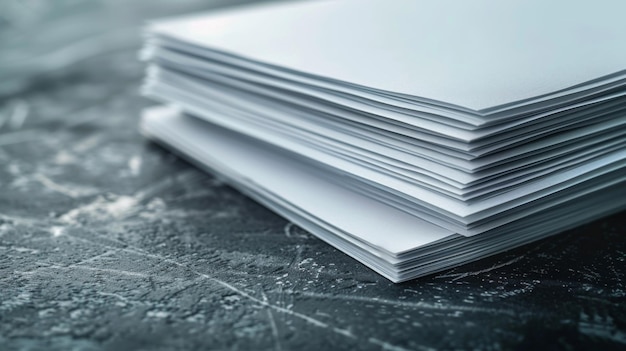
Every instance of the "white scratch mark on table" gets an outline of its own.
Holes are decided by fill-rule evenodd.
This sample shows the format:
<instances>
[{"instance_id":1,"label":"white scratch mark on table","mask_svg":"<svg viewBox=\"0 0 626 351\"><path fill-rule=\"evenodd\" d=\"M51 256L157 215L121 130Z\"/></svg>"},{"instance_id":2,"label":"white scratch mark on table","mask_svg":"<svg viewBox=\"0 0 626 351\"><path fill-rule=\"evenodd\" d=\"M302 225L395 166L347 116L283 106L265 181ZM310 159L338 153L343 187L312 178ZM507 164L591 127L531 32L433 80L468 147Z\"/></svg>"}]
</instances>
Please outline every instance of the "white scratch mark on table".
<instances>
[{"instance_id":1,"label":"white scratch mark on table","mask_svg":"<svg viewBox=\"0 0 626 351\"><path fill-rule=\"evenodd\" d=\"M11 129L16 130L21 128L26 120L29 114L30 108L28 104L23 100L20 99L15 102L12 115L8 118L8 124Z\"/></svg>"},{"instance_id":2,"label":"white scratch mark on table","mask_svg":"<svg viewBox=\"0 0 626 351\"><path fill-rule=\"evenodd\" d=\"M375 297L369 297L353 295L336 294L316 293L303 291L297 293L298 295L315 298L362 302L388 305L398 307L405 307L415 309L448 310L455 310L478 313L501 314L516 316L516 312L512 310L500 309L480 308L476 307L457 305L446 305L423 302L415 302L392 300Z\"/></svg>"},{"instance_id":3,"label":"white scratch mark on table","mask_svg":"<svg viewBox=\"0 0 626 351\"><path fill-rule=\"evenodd\" d=\"M449 274L437 276L436 278L448 278L455 277L451 280L454 281L470 276L473 276L492 271L512 264L517 262L526 256L522 255L520 256L500 264L497 264L485 269L473 272L469 272Z\"/></svg>"},{"instance_id":4,"label":"white scratch mark on table","mask_svg":"<svg viewBox=\"0 0 626 351\"><path fill-rule=\"evenodd\" d=\"M270 308L266 310L268 317L268 318L272 332L272 335L274 339L275 344L275 348L277 351L281 351L282 349L281 342L280 344L280 339L277 326L272 312ZM264 292L262 292L263 299L265 302L269 302L268 298Z\"/></svg>"}]
</instances>

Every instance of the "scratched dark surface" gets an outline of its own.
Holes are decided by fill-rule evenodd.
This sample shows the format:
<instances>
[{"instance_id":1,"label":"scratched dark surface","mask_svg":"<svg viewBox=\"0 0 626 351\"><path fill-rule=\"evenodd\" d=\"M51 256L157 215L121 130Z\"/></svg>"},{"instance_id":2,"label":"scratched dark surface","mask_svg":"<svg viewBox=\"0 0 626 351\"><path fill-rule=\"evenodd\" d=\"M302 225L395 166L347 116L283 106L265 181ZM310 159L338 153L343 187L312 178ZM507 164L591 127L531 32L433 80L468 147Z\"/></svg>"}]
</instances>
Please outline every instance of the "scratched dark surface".
<instances>
[{"instance_id":1,"label":"scratched dark surface","mask_svg":"<svg viewBox=\"0 0 626 351\"><path fill-rule=\"evenodd\" d=\"M136 129L140 109L152 104L138 95L143 65L136 61L142 19L217 6L219 2L183 1L6 1L0 2L0 350L188 350L211 349L276 350L364 349L371 350L489 349L624 349L626 345L625 212L530 245L429 277L395 285L224 184L140 137Z\"/></svg>"}]
</instances>

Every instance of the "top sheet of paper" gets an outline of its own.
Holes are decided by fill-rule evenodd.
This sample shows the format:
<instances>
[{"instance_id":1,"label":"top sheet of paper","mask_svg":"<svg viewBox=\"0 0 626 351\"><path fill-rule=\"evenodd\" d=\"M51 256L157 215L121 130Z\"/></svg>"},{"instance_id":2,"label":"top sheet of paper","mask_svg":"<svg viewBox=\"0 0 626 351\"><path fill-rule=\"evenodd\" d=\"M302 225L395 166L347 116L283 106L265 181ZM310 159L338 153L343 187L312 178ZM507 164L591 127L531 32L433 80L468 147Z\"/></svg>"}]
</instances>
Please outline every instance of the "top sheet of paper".
<instances>
[{"instance_id":1,"label":"top sheet of paper","mask_svg":"<svg viewBox=\"0 0 626 351\"><path fill-rule=\"evenodd\" d=\"M249 7L158 22L151 27L154 31L192 43L266 63L323 77L396 93L405 94L455 105L482 113L496 107L548 94L626 69L626 22L623 17L626 12L626 3L622 0L591 2L557 0L481 1L441 0L381 1L347 0L286 3Z\"/></svg>"}]
</instances>

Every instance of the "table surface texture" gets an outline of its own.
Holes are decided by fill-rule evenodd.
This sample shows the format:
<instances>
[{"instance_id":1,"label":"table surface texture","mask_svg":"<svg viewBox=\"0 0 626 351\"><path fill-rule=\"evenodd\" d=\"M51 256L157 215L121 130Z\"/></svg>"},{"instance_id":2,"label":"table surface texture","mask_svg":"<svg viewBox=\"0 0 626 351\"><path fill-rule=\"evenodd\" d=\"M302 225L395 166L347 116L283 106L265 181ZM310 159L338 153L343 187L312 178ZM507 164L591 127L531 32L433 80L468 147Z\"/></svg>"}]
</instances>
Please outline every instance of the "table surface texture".
<instances>
[{"instance_id":1,"label":"table surface texture","mask_svg":"<svg viewBox=\"0 0 626 351\"><path fill-rule=\"evenodd\" d=\"M626 213L621 213L514 250L407 283L394 284L228 186L140 136L137 129L141 109L155 104L139 95L144 66L137 58L145 19L230 5L233 1L134 1L6 0L0 3L0 350L200 350L204 349L253 350L394 350L473 349L481 350L522 349L626 349Z\"/></svg>"}]
</instances>

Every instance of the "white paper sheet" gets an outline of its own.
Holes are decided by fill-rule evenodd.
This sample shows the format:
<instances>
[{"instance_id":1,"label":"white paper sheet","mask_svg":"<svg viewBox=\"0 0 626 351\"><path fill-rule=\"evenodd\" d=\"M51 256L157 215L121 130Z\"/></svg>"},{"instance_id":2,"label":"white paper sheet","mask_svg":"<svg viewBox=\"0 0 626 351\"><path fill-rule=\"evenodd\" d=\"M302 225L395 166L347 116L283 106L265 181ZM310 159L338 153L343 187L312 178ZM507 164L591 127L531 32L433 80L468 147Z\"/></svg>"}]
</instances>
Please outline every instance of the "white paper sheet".
<instances>
[{"instance_id":1,"label":"white paper sheet","mask_svg":"<svg viewBox=\"0 0 626 351\"><path fill-rule=\"evenodd\" d=\"M435 101L440 105L464 107L468 110L488 112L504 105L511 106L529 99L547 101L548 97L561 96L563 90L603 77L624 72L626 59L626 47L623 43L626 24L622 17L626 10L626 3L620 0L606 1L601 4L586 2L525 0L503 2L494 0L472 1L349 1L318 1L260 6L182 18L153 24L151 30L157 33L288 69L332 80L420 98L425 101Z\"/></svg>"}]
</instances>

